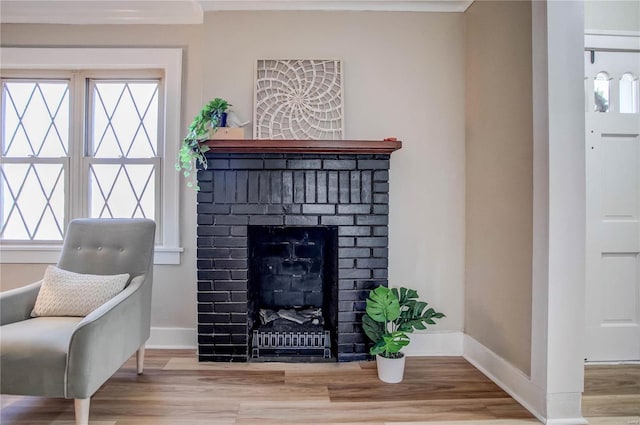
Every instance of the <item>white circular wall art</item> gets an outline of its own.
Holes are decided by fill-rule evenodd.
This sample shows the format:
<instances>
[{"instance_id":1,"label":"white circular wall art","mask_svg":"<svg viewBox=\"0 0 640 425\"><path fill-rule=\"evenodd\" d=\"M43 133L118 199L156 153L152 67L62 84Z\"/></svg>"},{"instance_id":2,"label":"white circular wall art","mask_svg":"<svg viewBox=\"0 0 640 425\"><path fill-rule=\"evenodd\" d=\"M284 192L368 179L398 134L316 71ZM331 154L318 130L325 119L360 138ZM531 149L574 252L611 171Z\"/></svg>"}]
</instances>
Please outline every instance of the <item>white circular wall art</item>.
<instances>
[{"instance_id":1,"label":"white circular wall art","mask_svg":"<svg viewBox=\"0 0 640 425\"><path fill-rule=\"evenodd\" d=\"M342 65L340 60L306 60L258 60L257 64L254 119L254 137L258 139L334 140L343 138Z\"/></svg>"}]
</instances>

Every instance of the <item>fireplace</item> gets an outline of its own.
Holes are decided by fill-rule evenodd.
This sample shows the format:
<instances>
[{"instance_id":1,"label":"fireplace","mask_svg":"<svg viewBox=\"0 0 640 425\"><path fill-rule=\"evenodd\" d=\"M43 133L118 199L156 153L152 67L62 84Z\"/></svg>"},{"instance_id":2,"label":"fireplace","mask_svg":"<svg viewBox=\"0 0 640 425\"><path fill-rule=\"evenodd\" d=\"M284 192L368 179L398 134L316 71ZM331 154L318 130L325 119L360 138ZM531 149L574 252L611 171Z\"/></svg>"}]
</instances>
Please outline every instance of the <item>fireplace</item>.
<instances>
[{"instance_id":1,"label":"fireplace","mask_svg":"<svg viewBox=\"0 0 640 425\"><path fill-rule=\"evenodd\" d=\"M341 148L331 152L295 153L295 144L288 145L286 150L250 151L255 144L267 145L277 141L239 141L229 152L228 141L215 141L208 155L209 169L199 171L197 249L198 355L200 361L340 361L362 360L368 357L368 344L361 323L369 290L379 285L387 285L388 231L388 185L390 152L391 142L369 142L383 146L384 150L361 151L362 142L345 141L331 142ZM315 142L305 141L301 150L313 151ZM344 154L340 149L358 146ZM282 315L295 318L287 321Z\"/></svg>"}]
</instances>

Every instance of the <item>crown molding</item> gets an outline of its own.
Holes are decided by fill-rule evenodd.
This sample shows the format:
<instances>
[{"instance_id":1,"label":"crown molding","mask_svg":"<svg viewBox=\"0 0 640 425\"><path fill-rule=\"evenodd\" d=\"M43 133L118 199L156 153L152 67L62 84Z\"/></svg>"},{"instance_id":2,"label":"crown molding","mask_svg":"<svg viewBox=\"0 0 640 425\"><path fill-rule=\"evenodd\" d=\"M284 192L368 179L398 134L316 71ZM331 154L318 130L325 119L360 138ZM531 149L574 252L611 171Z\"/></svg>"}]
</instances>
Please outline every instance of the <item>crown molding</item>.
<instances>
[{"instance_id":1,"label":"crown molding","mask_svg":"<svg viewBox=\"0 0 640 425\"><path fill-rule=\"evenodd\" d=\"M86 25L97 24L203 24L203 12L228 11L363 11L398 12L464 12L474 0L351 0L347 1L329 0L165 0L161 1L135 0L2 0L0 4L0 23L72 24Z\"/></svg>"}]
</instances>

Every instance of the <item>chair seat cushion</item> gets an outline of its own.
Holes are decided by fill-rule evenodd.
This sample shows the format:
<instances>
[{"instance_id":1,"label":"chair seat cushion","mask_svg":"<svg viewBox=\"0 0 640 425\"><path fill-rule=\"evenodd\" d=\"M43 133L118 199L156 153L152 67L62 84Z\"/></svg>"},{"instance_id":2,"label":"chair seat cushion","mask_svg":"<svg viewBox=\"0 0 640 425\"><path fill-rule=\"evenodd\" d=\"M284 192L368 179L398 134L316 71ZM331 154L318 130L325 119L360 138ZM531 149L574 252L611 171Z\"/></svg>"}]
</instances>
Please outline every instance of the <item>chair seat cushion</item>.
<instances>
[{"instance_id":1,"label":"chair seat cushion","mask_svg":"<svg viewBox=\"0 0 640 425\"><path fill-rule=\"evenodd\" d=\"M4 394L38 395L42 396L65 397L65 381L67 357L70 339L77 325L83 317L40 317L9 324L0 327L0 357L1 383L0 392Z\"/></svg>"}]
</instances>

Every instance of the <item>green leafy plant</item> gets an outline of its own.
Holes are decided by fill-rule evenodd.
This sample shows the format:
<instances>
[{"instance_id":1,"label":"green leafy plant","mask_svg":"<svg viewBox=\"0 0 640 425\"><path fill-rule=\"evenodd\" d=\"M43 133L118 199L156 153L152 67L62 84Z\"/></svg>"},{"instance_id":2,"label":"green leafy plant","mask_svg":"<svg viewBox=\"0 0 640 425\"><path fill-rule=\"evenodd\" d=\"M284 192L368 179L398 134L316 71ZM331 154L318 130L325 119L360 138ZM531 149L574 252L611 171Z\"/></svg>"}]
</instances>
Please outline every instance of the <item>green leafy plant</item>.
<instances>
[{"instance_id":1,"label":"green leafy plant","mask_svg":"<svg viewBox=\"0 0 640 425\"><path fill-rule=\"evenodd\" d=\"M182 172L184 177L188 179L187 186L199 192L200 189L197 183L197 171L198 165L204 169L207 169L207 161L205 153L209 150L208 146L201 143L209 138L209 130L217 131L221 120L222 114L226 112L231 105L226 100L219 98L215 99L205 104L188 128L188 132L183 140L178 153L177 162L174 166L178 172Z\"/></svg>"},{"instance_id":2,"label":"green leafy plant","mask_svg":"<svg viewBox=\"0 0 640 425\"><path fill-rule=\"evenodd\" d=\"M445 317L444 313L437 312L432 308L428 307L428 303L419 300L417 291L405 288L389 288L380 286L371 291L366 301L366 313L363 317L363 326L365 333L374 343L369 353L373 355L380 355L387 358L399 358L403 356L401 349L409 344L410 340L407 334L416 330L425 330L427 325L435 325L435 320Z\"/></svg>"}]
</instances>

